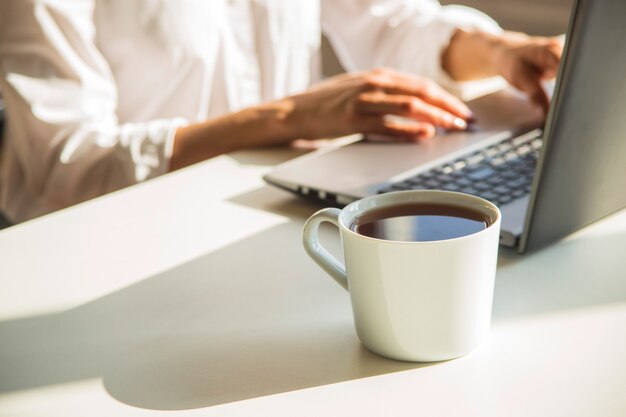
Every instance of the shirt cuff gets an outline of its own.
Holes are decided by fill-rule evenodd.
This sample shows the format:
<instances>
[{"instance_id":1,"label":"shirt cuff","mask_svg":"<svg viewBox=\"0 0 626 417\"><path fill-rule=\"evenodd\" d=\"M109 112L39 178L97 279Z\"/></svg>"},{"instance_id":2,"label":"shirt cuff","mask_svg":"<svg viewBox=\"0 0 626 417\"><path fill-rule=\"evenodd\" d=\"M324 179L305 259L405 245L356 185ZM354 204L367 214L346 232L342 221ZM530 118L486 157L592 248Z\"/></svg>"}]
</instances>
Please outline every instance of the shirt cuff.
<instances>
[{"instance_id":1,"label":"shirt cuff","mask_svg":"<svg viewBox=\"0 0 626 417\"><path fill-rule=\"evenodd\" d=\"M180 118L156 119L143 124L128 123L120 127L120 150L123 155L129 152L131 160L129 166L133 171L131 175L133 176L131 183L136 183L165 174L169 171L176 131L179 127L188 124L187 120Z\"/></svg>"},{"instance_id":2,"label":"shirt cuff","mask_svg":"<svg viewBox=\"0 0 626 417\"><path fill-rule=\"evenodd\" d=\"M174 118L171 123L166 134L163 152L164 152L163 157L164 162L162 165L165 171L160 173L162 174L166 173L170 171L170 164L173 152L174 142L176 134L177 129L184 126L187 126L189 123L186 119L182 118Z\"/></svg>"}]
</instances>

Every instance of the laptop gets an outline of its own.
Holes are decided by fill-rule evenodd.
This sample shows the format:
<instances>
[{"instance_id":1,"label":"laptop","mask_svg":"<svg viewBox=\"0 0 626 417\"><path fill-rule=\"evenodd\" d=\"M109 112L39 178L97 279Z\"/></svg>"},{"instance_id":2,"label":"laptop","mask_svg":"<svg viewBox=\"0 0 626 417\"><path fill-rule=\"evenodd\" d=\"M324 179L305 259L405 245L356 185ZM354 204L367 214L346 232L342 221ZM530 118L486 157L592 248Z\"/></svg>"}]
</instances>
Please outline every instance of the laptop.
<instances>
[{"instance_id":1,"label":"laptop","mask_svg":"<svg viewBox=\"0 0 626 417\"><path fill-rule=\"evenodd\" d=\"M606 0L576 0L573 6L564 52L549 111L544 123L525 97L511 89L484 96L468 103L478 121L469 131L443 134L417 144L373 142L363 139L339 148L320 150L277 166L263 177L269 183L302 196L340 207L365 196L398 190L421 189L441 189L478 195L497 204L502 212L502 227L500 243L504 246L517 248L520 253L538 248L555 241L597 220L626 207L626 127L626 58L626 2Z\"/></svg>"}]
</instances>

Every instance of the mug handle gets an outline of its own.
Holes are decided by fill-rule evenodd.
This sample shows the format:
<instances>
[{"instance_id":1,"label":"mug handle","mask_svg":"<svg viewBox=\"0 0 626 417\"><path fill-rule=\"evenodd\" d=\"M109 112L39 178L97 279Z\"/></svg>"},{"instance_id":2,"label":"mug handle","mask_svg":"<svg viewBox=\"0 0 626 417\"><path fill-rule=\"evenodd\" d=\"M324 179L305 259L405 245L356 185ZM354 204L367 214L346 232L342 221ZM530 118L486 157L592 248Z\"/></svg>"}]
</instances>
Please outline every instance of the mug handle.
<instances>
[{"instance_id":1,"label":"mug handle","mask_svg":"<svg viewBox=\"0 0 626 417\"><path fill-rule=\"evenodd\" d=\"M318 230L321 223L326 222L332 223L339 228L339 221L338 217L342 210L334 208L326 208L317 212L310 217L305 224L303 231L303 244L306 251L313 260L323 269L340 285L348 291L348 284L345 266L327 251L321 244L318 238Z\"/></svg>"}]
</instances>

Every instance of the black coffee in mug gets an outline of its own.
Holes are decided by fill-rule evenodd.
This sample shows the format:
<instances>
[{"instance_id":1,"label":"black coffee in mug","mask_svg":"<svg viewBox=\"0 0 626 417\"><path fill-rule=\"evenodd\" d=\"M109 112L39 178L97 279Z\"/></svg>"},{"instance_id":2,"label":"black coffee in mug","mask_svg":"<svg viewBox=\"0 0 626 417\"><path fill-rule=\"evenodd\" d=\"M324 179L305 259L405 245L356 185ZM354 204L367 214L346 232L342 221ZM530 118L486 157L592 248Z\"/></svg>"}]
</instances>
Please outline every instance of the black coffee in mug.
<instances>
[{"instance_id":1,"label":"black coffee in mug","mask_svg":"<svg viewBox=\"0 0 626 417\"><path fill-rule=\"evenodd\" d=\"M466 236L483 230L491 225L492 219L479 212L466 207L443 204L435 204L415 203L370 210L359 216L350 227L352 231L365 236L385 240L415 242L444 240Z\"/></svg>"}]
</instances>

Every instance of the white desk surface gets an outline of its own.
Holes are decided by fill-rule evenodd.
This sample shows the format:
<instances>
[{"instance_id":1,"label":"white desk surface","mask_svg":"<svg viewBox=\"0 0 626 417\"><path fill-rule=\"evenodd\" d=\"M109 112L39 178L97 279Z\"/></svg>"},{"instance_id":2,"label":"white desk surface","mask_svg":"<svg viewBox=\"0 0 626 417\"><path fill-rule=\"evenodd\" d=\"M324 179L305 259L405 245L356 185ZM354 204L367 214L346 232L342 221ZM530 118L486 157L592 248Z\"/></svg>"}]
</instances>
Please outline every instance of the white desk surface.
<instances>
[{"instance_id":1,"label":"white desk surface","mask_svg":"<svg viewBox=\"0 0 626 417\"><path fill-rule=\"evenodd\" d=\"M294 154L289 150L271 149L226 156L0 232L0 416L92 417L103 416L400 416L605 416L626 416L626 210L541 251L523 257L501 249L497 279L492 333L487 343L467 357L441 363L417 364L386 360L364 350L354 333L348 295L308 258L302 248L300 234L303 221L320 207L265 185L259 176L274 164ZM323 236L336 251L340 247L331 227Z\"/></svg>"}]
</instances>

